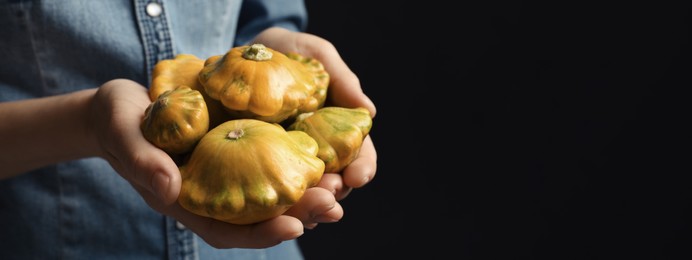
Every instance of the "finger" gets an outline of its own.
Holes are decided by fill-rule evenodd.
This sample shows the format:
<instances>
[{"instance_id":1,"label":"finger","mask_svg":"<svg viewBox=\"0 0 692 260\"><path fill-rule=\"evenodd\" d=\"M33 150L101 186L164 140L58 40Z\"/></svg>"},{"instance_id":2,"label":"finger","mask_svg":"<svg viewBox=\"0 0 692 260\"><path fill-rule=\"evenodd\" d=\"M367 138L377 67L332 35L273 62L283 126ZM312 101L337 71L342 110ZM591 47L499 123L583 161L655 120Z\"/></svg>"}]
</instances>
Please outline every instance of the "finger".
<instances>
[{"instance_id":1,"label":"finger","mask_svg":"<svg viewBox=\"0 0 692 260\"><path fill-rule=\"evenodd\" d=\"M343 215L343 211L332 193L325 189L318 187L314 187L306 190L300 201L291 207L288 211L284 213L285 215L294 216L303 222L303 224L308 225L315 223L331 223L339 221Z\"/></svg>"},{"instance_id":2,"label":"finger","mask_svg":"<svg viewBox=\"0 0 692 260\"><path fill-rule=\"evenodd\" d=\"M135 167L132 176L135 184L143 187L159 199L166 205L172 204L176 201L179 194L181 183L181 177L176 164L165 152L150 144L140 140L127 144L129 150L134 151L131 155L130 160Z\"/></svg>"},{"instance_id":3,"label":"finger","mask_svg":"<svg viewBox=\"0 0 692 260\"><path fill-rule=\"evenodd\" d=\"M216 248L264 248L273 246L285 241L297 238L303 234L304 231L302 222L294 217L283 215L261 222L255 224L241 225L237 225L197 215L190 212L179 206L179 204L174 204L164 211L165 213L175 218L188 228L198 235L210 245Z\"/></svg>"},{"instance_id":4,"label":"finger","mask_svg":"<svg viewBox=\"0 0 692 260\"><path fill-rule=\"evenodd\" d=\"M166 153L153 145L144 138L139 127L145 108L150 102L145 88L134 82L125 80L117 80L106 83L102 86L100 95L107 101L103 103L110 103L111 117L108 126L109 135L105 138L107 158L121 174L133 184L142 187L156 196L165 204L170 204L174 202L178 195L180 184L180 175L176 164Z\"/></svg>"},{"instance_id":5,"label":"finger","mask_svg":"<svg viewBox=\"0 0 692 260\"><path fill-rule=\"evenodd\" d=\"M361 187L370 182L375 177L377 165L377 154L370 135L367 135L364 140L358 155L342 172L344 185L355 188Z\"/></svg>"},{"instance_id":6,"label":"finger","mask_svg":"<svg viewBox=\"0 0 692 260\"><path fill-rule=\"evenodd\" d=\"M343 179L341 174L337 173L325 173L320 180L317 186L325 189L331 192L334 196L337 201L339 201L345 198L351 192L352 188L348 186L344 185Z\"/></svg>"},{"instance_id":7,"label":"finger","mask_svg":"<svg viewBox=\"0 0 692 260\"><path fill-rule=\"evenodd\" d=\"M342 58L334 45L330 42L324 39L311 34L301 33L297 37L297 51L305 56L314 58L321 62L330 76L330 81L328 93L328 99L331 105L351 108L358 107L363 107L369 110L372 118L376 113L376 108L373 102L363 93L359 79L355 73L351 70Z\"/></svg>"},{"instance_id":8,"label":"finger","mask_svg":"<svg viewBox=\"0 0 692 260\"><path fill-rule=\"evenodd\" d=\"M343 217L344 213L342 206L338 203L336 203L334 207L320 215L312 217L316 220L315 221L310 223L303 223L305 228L308 229L313 229L317 227L319 223L332 223L337 222ZM338 220L334 220L337 219L338 217Z\"/></svg>"},{"instance_id":9,"label":"finger","mask_svg":"<svg viewBox=\"0 0 692 260\"><path fill-rule=\"evenodd\" d=\"M361 107L365 108L370 112L370 116L374 118L377 112L374 103L362 91L359 78L347 68L341 68L347 66L341 62L337 65L332 66L337 68L331 71L327 70L330 74L330 82L327 99L330 105L351 108Z\"/></svg>"}]
</instances>

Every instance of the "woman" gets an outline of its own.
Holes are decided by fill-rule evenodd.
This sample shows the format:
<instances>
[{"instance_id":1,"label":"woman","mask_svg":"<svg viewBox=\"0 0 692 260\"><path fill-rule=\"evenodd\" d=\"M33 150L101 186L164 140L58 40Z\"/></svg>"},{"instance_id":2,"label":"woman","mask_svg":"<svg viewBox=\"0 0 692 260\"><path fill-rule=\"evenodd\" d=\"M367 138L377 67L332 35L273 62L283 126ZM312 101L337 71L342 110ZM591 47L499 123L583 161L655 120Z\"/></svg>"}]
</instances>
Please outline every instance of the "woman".
<instances>
[{"instance_id":1,"label":"woman","mask_svg":"<svg viewBox=\"0 0 692 260\"><path fill-rule=\"evenodd\" d=\"M13 259L40 258L94 259L115 258L183 258L302 259L296 240L306 228L313 228L319 223L336 222L344 215L338 201L347 196L351 189L365 185L375 176L377 155L372 141L367 137L357 159L340 173L326 173L317 187L308 189L302 199L284 215L254 225L233 225L192 214L182 209L176 202L181 182L180 172L171 158L144 139L138 126L145 109L150 102L147 92L153 66L159 61L184 53L202 57L223 54L232 47L257 42L282 52L294 51L321 60L331 77L329 103L346 107L366 107L375 116L375 106L361 90L358 79L343 61L332 44L320 37L302 32L306 27L306 11L303 1L141 1L20 1L0 0L0 54L5 60L0 66L0 185L0 220L4 230L0 240L3 258Z\"/></svg>"}]
</instances>

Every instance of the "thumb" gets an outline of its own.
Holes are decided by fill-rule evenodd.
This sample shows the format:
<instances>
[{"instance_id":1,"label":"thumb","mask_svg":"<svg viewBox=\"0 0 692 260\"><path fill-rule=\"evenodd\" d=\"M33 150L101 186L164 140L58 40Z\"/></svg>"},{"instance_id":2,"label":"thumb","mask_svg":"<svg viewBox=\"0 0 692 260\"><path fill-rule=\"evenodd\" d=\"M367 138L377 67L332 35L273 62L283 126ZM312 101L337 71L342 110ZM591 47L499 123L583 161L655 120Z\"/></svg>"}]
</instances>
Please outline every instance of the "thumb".
<instances>
[{"instance_id":1,"label":"thumb","mask_svg":"<svg viewBox=\"0 0 692 260\"><path fill-rule=\"evenodd\" d=\"M300 34L306 38L311 38L316 39L311 41L304 41L303 49L307 56L313 57L321 62L330 76L329 96L328 97L332 105L347 107L362 107L367 109L373 118L376 116L376 107L373 102L363 91L360 80L356 74L352 71L342 58L334 45L327 41L314 35L306 34Z\"/></svg>"},{"instance_id":2,"label":"thumb","mask_svg":"<svg viewBox=\"0 0 692 260\"><path fill-rule=\"evenodd\" d=\"M174 160L166 153L147 141L139 132L132 132L128 134L122 132L120 133L128 135L132 138L121 138L120 145L115 146L105 157L119 174L134 186L148 202L153 197L164 205L170 205L176 201L180 190L181 182L181 178L179 170Z\"/></svg>"},{"instance_id":3,"label":"thumb","mask_svg":"<svg viewBox=\"0 0 692 260\"><path fill-rule=\"evenodd\" d=\"M177 198L180 188L181 177L177 165L169 155L145 139L140 129L140 124L144 113L150 102L146 88L133 81L125 80L112 80L101 86L95 95L91 110L92 129L102 148L102 154L119 174L134 186L145 199L156 198L160 202L166 205L173 203Z\"/></svg>"},{"instance_id":4,"label":"thumb","mask_svg":"<svg viewBox=\"0 0 692 260\"><path fill-rule=\"evenodd\" d=\"M130 159L133 170L130 181L133 185L137 185L150 193L166 206L175 202L179 194L181 183L181 178L179 169L173 159L166 153L150 143L140 135L140 138L136 138L126 145L128 151L132 151Z\"/></svg>"}]
</instances>

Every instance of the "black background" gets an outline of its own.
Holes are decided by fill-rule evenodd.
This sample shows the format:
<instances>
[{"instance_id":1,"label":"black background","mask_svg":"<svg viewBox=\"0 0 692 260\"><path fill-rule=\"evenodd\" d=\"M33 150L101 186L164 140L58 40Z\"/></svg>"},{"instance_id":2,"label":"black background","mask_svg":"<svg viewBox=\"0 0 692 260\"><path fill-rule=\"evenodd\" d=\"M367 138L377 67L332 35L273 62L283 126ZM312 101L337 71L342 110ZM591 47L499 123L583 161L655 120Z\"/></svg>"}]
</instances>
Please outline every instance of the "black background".
<instances>
[{"instance_id":1,"label":"black background","mask_svg":"<svg viewBox=\"0 0 692 260\"><path fill-rule=\"evenodd\" d=\"M341 202L346 214L339 223L319 225L315 230L308 230L299 240L307 259L373 259L377 256L436 259L692 259L690 151L690 96L686 93L692 82L689 5L660 3L556 1L468 1L330 1L308 0L309 32L330 40L359 78L364 90L378 107L371 134L378 151L378 170L376 178Z\"/></svg>"}]
</instances>

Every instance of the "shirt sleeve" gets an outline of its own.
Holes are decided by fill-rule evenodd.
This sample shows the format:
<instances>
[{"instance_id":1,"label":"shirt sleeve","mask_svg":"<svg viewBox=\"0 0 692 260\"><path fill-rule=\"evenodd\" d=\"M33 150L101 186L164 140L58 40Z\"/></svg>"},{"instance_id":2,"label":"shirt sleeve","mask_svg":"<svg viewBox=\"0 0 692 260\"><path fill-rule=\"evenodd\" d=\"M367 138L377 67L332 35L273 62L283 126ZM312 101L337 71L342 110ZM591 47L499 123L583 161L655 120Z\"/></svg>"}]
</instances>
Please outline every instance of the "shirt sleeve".
<instances>
[{"instance_id":1,"label":"shirt sleeve","mask_svg":"<svg viewBox=\"0 0 692 260\"><path fill-rule=\"evenodd\" d=\"M257 34L266 29L272 27L280 27L294 31L305 31L307 27L307 11L303 0L283 0L279 1L273 0L245 0L241 8L235 41L235 46L248 44Z\"/></svg>"}]
</instances>

